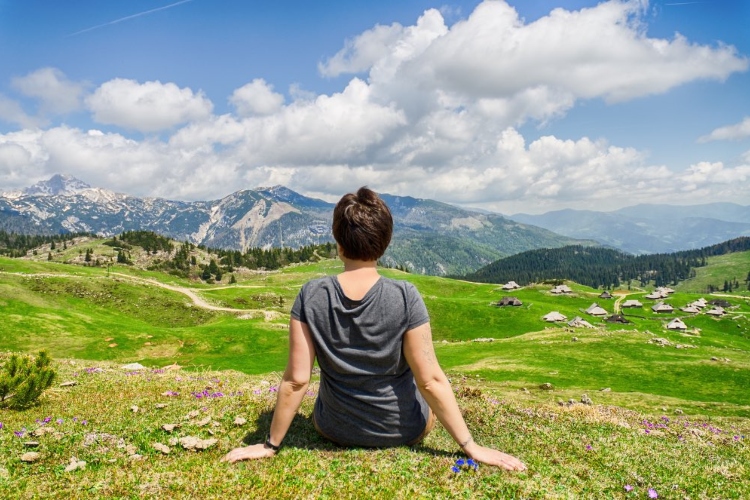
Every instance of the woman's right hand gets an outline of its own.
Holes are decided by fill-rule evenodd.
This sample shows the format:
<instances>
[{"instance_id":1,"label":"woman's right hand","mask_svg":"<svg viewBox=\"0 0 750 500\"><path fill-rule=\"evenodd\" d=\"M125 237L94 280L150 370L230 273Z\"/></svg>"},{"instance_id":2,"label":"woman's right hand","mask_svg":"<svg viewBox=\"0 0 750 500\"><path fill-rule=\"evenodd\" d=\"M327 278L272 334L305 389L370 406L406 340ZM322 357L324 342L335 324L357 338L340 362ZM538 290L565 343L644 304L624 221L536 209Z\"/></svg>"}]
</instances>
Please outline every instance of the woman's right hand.
<instances>
[{"instance_id":1,"label":"woman's right hand","mask_svg":"<svg viewBox=\"0 0 750 500\"><path fill-rule=\"evenodd\" d=\"M238 461L265 458L269 458L275 456L276 452L270 448L266 448L264 444L261 443L245 447L235 448L225 455L221 460L226 462L233 463Z\"/></svg>"},{"instance_id":2,"label":"woman's right hand","mask_svg":"<svg viewBox=\"0 0 750 500\"><path fill-rule=\"evenodd\" d=\"M525 464L515 457L491 448L486 447L479 445L472 441L464 450L469 457L476 461L489 465L500 467L509 471L525 471L527 468Z\"/></svg>"}]
</instances>

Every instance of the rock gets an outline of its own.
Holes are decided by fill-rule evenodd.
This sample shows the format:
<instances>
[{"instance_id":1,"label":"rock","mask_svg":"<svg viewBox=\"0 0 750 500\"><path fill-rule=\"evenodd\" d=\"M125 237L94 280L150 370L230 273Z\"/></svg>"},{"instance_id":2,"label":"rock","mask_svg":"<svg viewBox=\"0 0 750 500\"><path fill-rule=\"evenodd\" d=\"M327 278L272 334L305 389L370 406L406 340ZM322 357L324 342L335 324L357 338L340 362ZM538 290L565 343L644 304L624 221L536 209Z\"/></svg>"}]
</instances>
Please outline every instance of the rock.
<instances>
[{"instance_id":1,"label":"rock","mask_svg":"<svg viewBox=\"0 0 750 500\"><path fill-rule=\"evenodd\" d=\"M110 348L118 347L116 346L119 344L114 343L111 343L107 346Z\"/></svg>"},{"instance_id":2,"label":"rock","mask_svg":"<svg viewBox=\"0 0 750 500\"><path fill-rule=\"evenodd\" d=\"M39 428L38 428L33 431L33 435L37 437L40 437L46 434L48 434L55 433L55 429L51 427L41 427Z\"/></svg>"},{"instance_id":3,"label":"rock","mask_svg":"<svg viewBox=\"0 0 750 500\"><path fill-rule=\"evenodd\" d=\"M553 390L554 388L552 384L548 382L540 385L539 388L543 390Z\"/></svg>"},{"instance_id":4,"label":"rock","mask_svg":"<svg viewBox=\"0 0 750 500\"><path fill-rule=\"evenodd\" d=\"M184 420L190 420L196 417L200 414L199 410L194 410L190 412L184 417Z\"/></svg>"},{"instance_id":5,"label":"rock","mask_svg":"<svg viewBox=\"0 0 750 500\"><path fill-rule=\"evenodd\" d=\"M110 342L115 339L112 337L107 337L109 338L105 338L104 341L106 342Z\"/></svg>"},{"instance_id":6,"label":"rock","mask_svg":"<svg viewBox=\"0 0 750 500\"><path fill-rule=\"evenodd\" d=\"M245 425L247 422L246 418L240 417L239 416L234 419L234 425L241 426Z\"/></svg>"},{"instance_id":7,"label":"rock","mask_svg":"<svg viewBox=\"0 0 750 500\"><path fill-rule=\"evenodd\" d=\"M574 342L577 342L579 339L576 337L572 337L572 339L570 339Z\"/></svg>"},{"instance_id":8,"label":"rock","mask_svg":"<svg viewBox=\"0 0 750 500\"><path fill-rule=\"evenodd\" d=\"M562 400L558 400L557 403L560 406L565 406L565 402Z\"/></svg>"},{"instance_id":9,"label":"rock","mask_svg":"<svg viewBox=\"0 0 750 500\"><path fill-rule=\"evenodd\" d=\"M530 392L527 388L523 387L522 389L521 387L521 391L525 393L529 393Z\"/></svg>"},{"instance_id":10,"label":"rock","mask_svg":"<svg viewBox=\"0 0 750 500\"><path fill-rule=\"evenodd\" d=\"M74 381L67 381L60 384L60 387L69 387L76 386L78 382Z\"/></svg>"},{"instance_id":11,"label":"rock","mask_svg":"<svg viewBox=\"0 0 750 500\"><path fill-rule=\"evenodd\" d=\"M593 403L593 402L589 397L587 394L583 394L581 398L581 403L588 405L592 405Z\"/></svg>"},{"instance_id":12,"label":"rock","mask_svg":"<svg viewBox=\"0 0 750 500\"><path fill-rule=\"evenodd\" d=\"M168 441L169 446L177 446L179 443L179 439L177 438L170 438Z\"/></svg>"},{"instance_id":13,"label":"rock","mask_svg":"<svg viewBox=\"0 0 750 500\"><path fill-rule=\"evenodd\" d=\"M575 399L572 399L572 398L568 400L568 405L571 406L575 405L578 402L574 400Z\"/></svg>"},{"instance_id":14,"label":"rock","mask_svg":"<svg viewBox=\"0 0 750 500\"><path fill-rule=\"evenodd\" d=\"M600 392L611 392L611 388L607 387L608 388L604 388L600 389Z\"/></svg>"},{"instance_id":15,"label":"rock","mask_svg":"<svg viewBox=\"0 0 750 500\"><path fill-rule=\"evenodd\" d=\"M130 445L126 445L125 450L126 454L130 455L134 455L137 454L137 448L135 445L129 444Z\"/></svg>"},{"instance_id":16,"label":"rock","mask_svg":"<svg viewBox=\"0 0 750 500\"><path fill-rule=\"evenodd\" d=\"M129 455L128 459L133 461L137 461L143 459L143 456L139 454L135 453L130 455Z\"/></svg>"},{"instance_id":17,"label":"rock","mask_svg":"<svg viewBox=\"0 0 750 500\"><path fill-rule=\"evenodd\" d=\"M69 465L65 468L65 472L72 472L78 469L84 470L86 466L86 462L84 461L80 461L75 457L71 457Z\"/></svg>"},{"instance_id":18,"label":"rock","mask_svg":"<svg viewBox=\"0 0 750 500\"><path fill-rule=\"evenodd\" d=\"M162 409L167 407L168 405L164 403L157 403L156 405L155 403L155 408L158 409Z\"/></svg>"},{"instance_id":19,"label":"rock","mask_svg":"<svg viewBox=\"0 0 750 500\"><path fill-rule=\"evenodd\" d=\"M184 449L191 450L204 450L209 448L217 443L219 441L216 439L208 439L204 440L193 436L187 436L179 439L179 443Z\"/></svg>"},{"instance_id":20,"label":"rock","mask_svg":"<svg viewBox=\"0 0 750 500\"><path fill-rule=\"evenodd\" d=\"M178 424L166 424L162 425L162 427L163 430L169 433L173 432L175 429L180 427L180 425Z\"/></svg>"},{"instance_id":21,"label":"rock","mask_svg":"<svg viewBox=\"0 0 750 500\"><path fill-rule=\"evenodd\" d=\"M150 342L146 342L142 345L147 346L151 346L154 345Z\"/></svg>"},{"instance_id":22,"label":"rock","mask_svg":"<svg viewBox=\"0 0 750 500\"><path fill-rule=\"evenodd\" d=\"M675 415L676 414L680 414L680 415L684 413L680 408L678 408L674 410Z\"/></svg>"},{"instance_id":23,"label":"rock","mask_svg":"<svg viewBox=\"0 0 750 500\"><path fill-rule=\"evenodd\" d=\"M487 342L493 342L494 340L494 338L478 338L471 340L474 342L478 342L482 343Z\"/></svg>"},{"instance_id":24,"label":"rock","mask_svg":"<svg viewBox=\"0 0 750 500\"><path fill-rule=\"evenodd\" d=\"M139 363L132 363L121 366L121 369L125 371L138 371L146 369L146 367L145 367Z\"/></svg>"},{"instance_id":25,"label":"rock","mask_svg":"<svg viewBox=\"0 0 750 500\"><path fill-rule=\"evenodd\" d=\"M20 460L27 463L32 463L38 461L41 456L40 453L36 452L28 452L26 453L25 453L21 456Z\"/></svg>"},{"instance_id":26,"label":"rock","mask_svg":"<svg viewBox=\"0 0 750 500\"><path fill-rule=\"evenodd\" d=\"M163 454L169 454L172 450L167 446L161 443L156 442L158 443L153 443L152 447Z\"/></svg>"},{"instance_id":27,"label":"rock","mask_svg":"<svg viewBox=\"0 0 750 500\"><path fill-rule=\"evenodd\" d=\"M211 421L211 417L209 416L195 423L196 426L201 427L208 425Z\"/></svg>"},{"instance_id":28,"label":"rock","mask_svg":"<svg viewBox=\"0 0 750 500\"><path fill-rule=\"evenodd\" d=\"M31 448L35 448L39 446L41 444L37 441L27 441L23 443L24 448L25 447Z\"/></svg>"},{"instance_id":29,"label":"rock","mask_svg":"<svg viewBox=\"0 0 750 500\"><path fill-rule=\"evenodd\" d=\"M137 413L139 411L139 407L136 405L134 405L130 407L130 411L134 413Z\"/></svg>"},{"instance_id":30,"label":"rock","mask_svg":"<svg viewBox=\"0 0 750 500\"><path fill-rule=\"evenodd\" d=\"M711 361L717 361L720 360L716 357L711 357Z\"/></svg>"},{"instance_id":31,"label":"rock","mask_svg":"<svg viewBox=\"0 0 750 500\"><path fill-rule=\"evenodd\" d=\"M180 370L182 367L179 365L175 363L174 364L165 366L163 368L164 370L175 371Z\"/></svg>"}]
</instances>

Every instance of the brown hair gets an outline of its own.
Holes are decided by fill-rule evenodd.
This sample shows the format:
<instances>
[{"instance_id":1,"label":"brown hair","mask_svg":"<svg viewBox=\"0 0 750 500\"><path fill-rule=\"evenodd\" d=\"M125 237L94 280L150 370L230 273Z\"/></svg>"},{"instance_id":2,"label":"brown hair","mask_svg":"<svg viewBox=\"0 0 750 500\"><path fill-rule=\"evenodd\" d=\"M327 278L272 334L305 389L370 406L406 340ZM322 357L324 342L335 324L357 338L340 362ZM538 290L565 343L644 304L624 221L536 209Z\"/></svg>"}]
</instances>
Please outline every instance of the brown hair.
<instances>
[{"instance_id":1,"label":"brown hair","mask_svg":"<svg viewBox=\"0 0 750 500\"><path fill-rule=\"evenodd\" d=\"M332 231L335 239L342 249L343 256L349 259L367 261L377 260L384 254L390 242L393 229L393 220L390 210L383 200L373 191L364 186L355 193L350 193L343 196L334 209Z\"/></svg>"}]
</instances>

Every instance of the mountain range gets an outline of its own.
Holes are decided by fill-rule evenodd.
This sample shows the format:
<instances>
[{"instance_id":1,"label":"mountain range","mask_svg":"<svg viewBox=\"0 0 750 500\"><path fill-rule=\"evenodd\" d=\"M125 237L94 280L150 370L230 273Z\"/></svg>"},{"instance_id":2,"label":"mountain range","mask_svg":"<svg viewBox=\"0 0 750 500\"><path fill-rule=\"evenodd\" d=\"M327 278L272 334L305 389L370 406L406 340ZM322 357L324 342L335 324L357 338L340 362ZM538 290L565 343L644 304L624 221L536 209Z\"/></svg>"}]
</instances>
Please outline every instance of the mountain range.
<instances>
[{"instance_id":1,"label":"mountain range","mask_svg":"<svg viewBox=\"0 0 750 500\"><path fill-rule=\"evenodd\" d=\"M298 247L308 244L332 241L330 226L334 204L302 195L282 186L238 191L218 200L189 202L154 198L141 198L93 187L70 176L56 175L22 191L0 194L0 229L16 233L51 234L70 232L89 232L104 236L116 235L128 230L148 230L179 240L215 248L246 250L252 247ZM388 265L403 265L413 272L438 275L455 275L473 271L500 258L531 249L557 247L573 244L596 244L559 235L549 230L513 221L500 215L468 210L432 200L381 194L394 215L394 233L393 242L383 260Z\"/></svg>"},{"instance_id":2,"label":"mountain range","mask_svg":"<svg viewBox=\"0 0 750 500\"><path fill-rule=\"evenodd\" d=\"M750 236L750 207L731 203L714 203L699 205L678 206L661 204L640 204L609 212L601 212L586 210L564 210L549 212L540 215L518 214L509 216L512 220L548 229L571 238L592 239L602 244L633 254L668 253L705 247L742 236Z\"/></svg>"}]
</instances>

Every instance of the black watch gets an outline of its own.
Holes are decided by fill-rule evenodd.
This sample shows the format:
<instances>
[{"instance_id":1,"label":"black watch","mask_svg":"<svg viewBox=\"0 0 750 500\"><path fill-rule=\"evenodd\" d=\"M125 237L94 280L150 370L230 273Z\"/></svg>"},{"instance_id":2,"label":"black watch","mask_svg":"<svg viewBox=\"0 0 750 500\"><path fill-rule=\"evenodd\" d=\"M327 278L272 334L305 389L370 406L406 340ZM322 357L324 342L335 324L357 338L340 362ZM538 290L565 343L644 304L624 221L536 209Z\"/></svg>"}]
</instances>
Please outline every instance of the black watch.
<instances>
[{"instance_id":1,"label":"black watch","mask_svg":"<svg viewBox=\"0 0 750 500\"><path fill-rule=\"evenodd\" d=\"M270 441L270 437L269 437L264 444L264 446L265 448L273 450L274 452L278 452L280 448L280 445L278 446L273 445Z\"/></svg>"}]
</instances>

